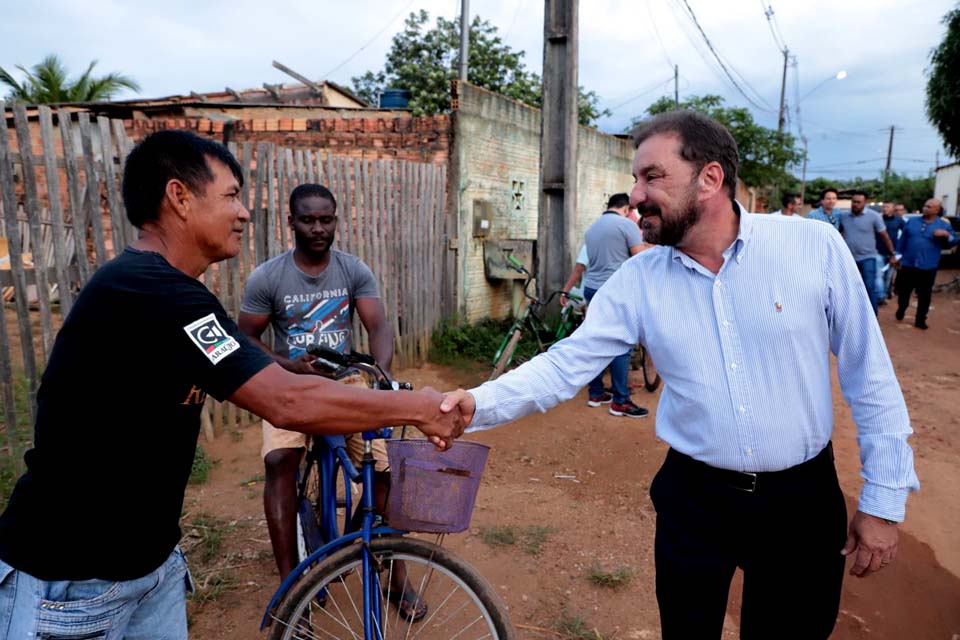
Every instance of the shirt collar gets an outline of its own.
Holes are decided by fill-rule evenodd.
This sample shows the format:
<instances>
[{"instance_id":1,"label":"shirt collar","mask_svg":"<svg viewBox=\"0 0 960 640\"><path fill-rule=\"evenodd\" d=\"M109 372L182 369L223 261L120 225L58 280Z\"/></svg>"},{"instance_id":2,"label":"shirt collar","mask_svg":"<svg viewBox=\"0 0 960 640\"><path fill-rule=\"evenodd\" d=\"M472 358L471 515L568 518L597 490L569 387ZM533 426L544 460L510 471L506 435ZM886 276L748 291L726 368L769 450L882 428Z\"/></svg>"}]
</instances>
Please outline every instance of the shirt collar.
<instances>
[{"instance_id":1,"label":"shirt collar","mask_svg":"<svg viewBox=\"0 0 960 640\"><path fill-rule=\"evenodd\" d=\"M723 253L724 261L724 267L729 263L731 258L735 259L739 265L742 262L746 253L746 247L752 235L754 222L752 216L739 201L733 201L739 216L739 225L737 237L734 241ZM672 260L681 262L685 266L699 270L705 269L686 254L675 247L670 247Z\"/></svg>"}]
</instances>

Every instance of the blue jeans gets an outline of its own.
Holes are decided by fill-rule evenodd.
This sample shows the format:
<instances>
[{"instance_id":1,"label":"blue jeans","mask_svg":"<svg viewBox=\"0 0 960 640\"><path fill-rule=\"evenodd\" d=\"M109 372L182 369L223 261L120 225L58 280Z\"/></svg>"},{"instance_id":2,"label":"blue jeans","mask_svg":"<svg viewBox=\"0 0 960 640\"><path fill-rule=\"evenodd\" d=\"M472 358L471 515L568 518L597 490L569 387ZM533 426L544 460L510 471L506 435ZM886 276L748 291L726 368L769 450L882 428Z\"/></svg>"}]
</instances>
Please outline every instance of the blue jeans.
<instances>
[{"instance_id":1,"label":"blue jeans","mask_svg":"<svg viewBox=\"0 0 960 640\"><path fill-rule=\"evenodd\" d=\"M630 400L630 393L628 384L631 350L622 355L615 357L609 365L613 398L614 403L622 404ZM602 371L589 385L589 396L594 398L601 397L605 391ZM596 289L584 287L584 298L589 303L596 293Z\"/></svg>"},{"instance_id":2,"label":"blue jeans","mask_svg":"<svg viewBox=\"0 0 960 640\"><path fill-rule=\"evenodd\" d=\"M880 298L877 281L878 279L878 261L876 255L862 260L856 261L857 266L863 281L875 315L878 313L878 302Z\"/></svg>"},{"instance_id":3,"label":"blue jeans","mask_svg":"<svg viewBox=\"0 0 960 640\"><path fill-rule=\"evenodd\" d=\"M79 581L43 581L0 561L0 638L7 640L78 638L102 640L186 640L188 636L185 603L186 591L192 590L186 559L177 547L160 568L141 578L119 582L95 579Z\"/></svg>"}]
</instances>

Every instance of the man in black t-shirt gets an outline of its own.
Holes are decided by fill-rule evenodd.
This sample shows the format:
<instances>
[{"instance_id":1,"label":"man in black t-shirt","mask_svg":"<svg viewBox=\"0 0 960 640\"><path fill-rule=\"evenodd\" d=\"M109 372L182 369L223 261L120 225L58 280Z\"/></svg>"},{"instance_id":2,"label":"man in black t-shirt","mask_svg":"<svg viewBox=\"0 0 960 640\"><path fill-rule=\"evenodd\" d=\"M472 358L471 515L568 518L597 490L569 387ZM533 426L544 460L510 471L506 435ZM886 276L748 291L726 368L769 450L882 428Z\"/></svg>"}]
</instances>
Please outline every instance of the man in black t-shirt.
<instances>
[{"instance_id":1,"label":"man in black t-shirt","mask_svg":"<svg viewBox=\"0 0 960 640\"><path fill-rule=\"evenodd\" d=\"M318 376L299 376L278 366L239 330L213 295L196 279L211 264L237 255L249 214L240 202L242 176L238 163L223 146L180 131L162 131L146 138L129 155L122 186L128 218L139 230L139 238L126 251L99 269L83 289L58 335L38 392L34 447L25 456L27 467L0 518L0 638L50 637L186 638L185 600L186 564L177 546L181 534L178 524L206 395L227 399L280 427L308 433L344 433L395 424L415 424L442 448L463 431L462 419L449 419L439 411L440 396L434 392L384 392L345 386Z\"/></svg>"}]
</instances>

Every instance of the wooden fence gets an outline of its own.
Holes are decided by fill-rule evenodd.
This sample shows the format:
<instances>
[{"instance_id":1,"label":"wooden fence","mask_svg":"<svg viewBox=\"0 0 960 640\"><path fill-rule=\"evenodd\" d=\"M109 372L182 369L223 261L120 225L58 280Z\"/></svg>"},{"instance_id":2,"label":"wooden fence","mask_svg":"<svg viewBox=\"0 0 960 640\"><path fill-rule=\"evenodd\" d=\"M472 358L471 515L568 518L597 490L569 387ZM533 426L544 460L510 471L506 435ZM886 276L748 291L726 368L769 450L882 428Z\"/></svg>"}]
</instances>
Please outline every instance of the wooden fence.
<instances>
[{"instance_id":1,"label":"wooden fence","mask_svg":"<svg viewBox=\"0 0 960 640\"><path fill-rule=\"evenodd\" d=\"M31 126L24 106L13 104L16 151L4 117L0 119L0 250L5 242L6 257L0 251L0 281L4 296L4 313L0 327L0 396L4 428L0 433L0 452L19 460L32 435L36 392L57 331L78 292L95 270L135 239L135 229L127 222L120 195L122 160L133 146L121 122L39 106L40 150L31 145ZM446 166L386 159L371 161L333 155L320 151L284 148L268 143L245 143L229 146L242 165L244 178L243 203L251 210L251 227L239 256L211 266L200 279L216 294L232 317L238 316L245 281L255 266L294 245L287 221L287 199L292 188L304 182L318 182L329 187L338 200L338 248L356 255L369 265L377 277L387 316L394 328L395 368L419 365L427 355L431 333L440 321L443 273ZM255 417L229 403L219 403L210 398L202 416L204 433L209 440L220 430L235 428ZM368 335L354 322L355 349L368 350Z\"/></svg>"}]
</instances>

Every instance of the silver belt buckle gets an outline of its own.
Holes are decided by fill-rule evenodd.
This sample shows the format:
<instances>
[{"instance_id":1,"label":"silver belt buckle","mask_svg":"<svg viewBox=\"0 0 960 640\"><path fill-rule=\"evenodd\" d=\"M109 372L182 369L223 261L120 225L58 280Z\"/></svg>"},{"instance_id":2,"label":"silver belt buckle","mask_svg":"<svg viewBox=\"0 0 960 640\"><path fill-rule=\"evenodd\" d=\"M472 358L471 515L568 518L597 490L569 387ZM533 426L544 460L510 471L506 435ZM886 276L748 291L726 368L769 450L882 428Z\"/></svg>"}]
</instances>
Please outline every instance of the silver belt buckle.
<instances>
[{"instance_id":1,"label":"silver belt buckle","mask_svg":"<svg viewBox=\"0 0 960 640\"><path fill-rule=\"evenodd\" d=\"M751 493L756 491L758 473L743 472L742 475L749 476L751 479L751 485L748 487L742 487L738 486L734 488L736 488L742 491Z\"/></svg>"}]
</instances>

